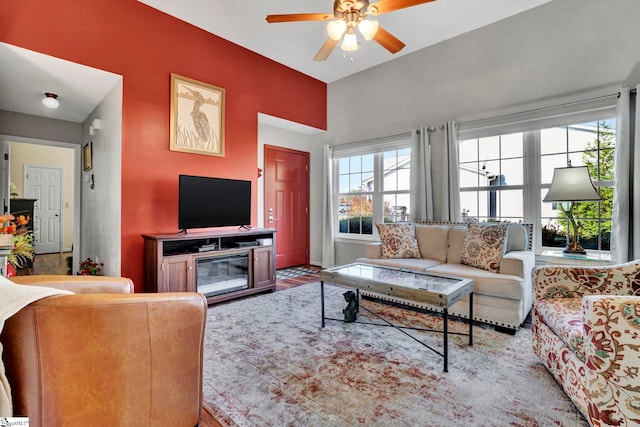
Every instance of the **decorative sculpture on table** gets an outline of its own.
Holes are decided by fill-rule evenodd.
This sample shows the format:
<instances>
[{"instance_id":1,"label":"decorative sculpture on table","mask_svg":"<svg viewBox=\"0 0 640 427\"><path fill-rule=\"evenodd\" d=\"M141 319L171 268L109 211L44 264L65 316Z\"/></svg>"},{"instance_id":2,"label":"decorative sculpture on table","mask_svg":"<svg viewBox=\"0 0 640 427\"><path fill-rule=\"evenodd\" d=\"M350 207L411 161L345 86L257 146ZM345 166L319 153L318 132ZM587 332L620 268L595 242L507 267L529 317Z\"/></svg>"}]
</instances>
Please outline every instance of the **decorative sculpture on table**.
<instances>
[{"instance_id":1,"label":"decorative sculpture on table","mask_svg":"<svg viewBox=\"0 0 640 427\"><path fill-rule=\"evenodd\" d=\"M343 294L344 298L347 303L347 307L343 310L344 318L344 322L355 322L357 318L357 314L359 310L359 304L357 294L353 291L348 291Z\"/></svg>"}]
</instances>

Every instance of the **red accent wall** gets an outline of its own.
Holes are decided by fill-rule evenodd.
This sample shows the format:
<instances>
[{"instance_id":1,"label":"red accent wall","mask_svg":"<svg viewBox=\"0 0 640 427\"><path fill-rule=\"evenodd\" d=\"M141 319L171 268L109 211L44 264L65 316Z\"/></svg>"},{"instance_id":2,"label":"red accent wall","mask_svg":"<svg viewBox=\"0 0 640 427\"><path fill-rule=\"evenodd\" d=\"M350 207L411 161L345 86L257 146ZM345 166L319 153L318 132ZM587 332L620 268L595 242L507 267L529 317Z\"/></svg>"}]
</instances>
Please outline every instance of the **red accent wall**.
<instances>
[{"instance_id":1,"label":"red accent wall","mask_svg":"<svg viewBox=\"0 0 640 427\"><path fill-rule=\"evenodd\" d=\"M214 176L253 180L252 223L257 223L256 195L257 191L257 113L261 112L326 130L326 84L268 59L133 0L68 0L57 2L46 0L5 1L0 12L0 41L121 75L123 80L122 191L122 275L133 278L137 293L143 290L143 233L177 233L177 183L179 174ZM170 73L175 73L226 89L225 130L225 158L169 151Z\"/></svg>"}]
</instances>

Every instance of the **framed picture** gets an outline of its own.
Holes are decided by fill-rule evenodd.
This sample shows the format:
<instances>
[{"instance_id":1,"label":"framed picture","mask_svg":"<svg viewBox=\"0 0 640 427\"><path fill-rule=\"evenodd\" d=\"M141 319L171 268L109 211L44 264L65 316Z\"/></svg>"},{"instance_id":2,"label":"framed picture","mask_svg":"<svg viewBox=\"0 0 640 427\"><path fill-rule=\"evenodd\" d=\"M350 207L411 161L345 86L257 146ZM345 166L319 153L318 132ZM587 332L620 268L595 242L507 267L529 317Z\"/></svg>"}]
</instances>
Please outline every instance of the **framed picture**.
<instances>
[{"instance_id":1,"label":"framed picture","mask_svg":"<svg viewBox=\"0 0 640 427\"><path fill-rule=\"evenodd\" d=\"M83 147L83 171L90 171L92 168L92 144L91 142L86 144Z\"/></svg>"},{"instance_id":2,"label":"framed picture","mask_svg":"<svg viewBox=\"0 0 640 427\"><path fill-rule=\"evenodd\" d=\"M174 74L171 74L170 144L170 150L224 157L224 112L225 90L221 88Z\"/></svg>"}]
</instances>

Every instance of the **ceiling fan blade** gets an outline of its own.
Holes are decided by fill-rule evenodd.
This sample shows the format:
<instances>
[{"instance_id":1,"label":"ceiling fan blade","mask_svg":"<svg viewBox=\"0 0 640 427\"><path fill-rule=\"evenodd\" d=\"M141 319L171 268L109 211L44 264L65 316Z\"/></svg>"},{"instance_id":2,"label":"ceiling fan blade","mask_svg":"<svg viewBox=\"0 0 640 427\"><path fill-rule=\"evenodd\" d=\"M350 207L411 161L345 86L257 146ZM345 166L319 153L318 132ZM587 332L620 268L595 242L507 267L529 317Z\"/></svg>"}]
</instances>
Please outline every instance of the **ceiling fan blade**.
<instances>
[{"instance_id":1,"label":"ceiling fan blade","mask_svg":"<svg viewBox=\"0 0 640 427\"><path fill-rule=\"evenodd\" d=\"M327 39L327 40L320 49L317 53L313 59L315 61L322 61L326 60L337 44L338 44L339 40L334 40L330 38Z\"/></svg>"},{"instance_id":2,"label":"ceiling fan blade","mask_svg":"<svg viewBox=\"0 0 640 427\"><path fill-rule=\"evenodd\" d=\"M370 5L371 8L375 8L377 12L372 11L371 15L379 15L397 10L406 8L430 2L435 0L381 0L377 2Z\"/></svg>"},{"instance_id":3,"label":"ceiling fan blade","mask_svg":"<svg viewBox=\"0 0 640 427\"><path fill-rule=\"evenodd\" d=\"M394 54L401 50L405 47L405 44L390 33L383 29L384 28L379 27L373 39L391 53Z\"/></svg>"},{"instance_id":4,"label":"ceiling fan blade","mask_svg":"<svg viewBox=\"0 0 640 427\"><path fill-rule=\"evenodd\" d=\"M290 22L303 21L319 21L328 20L334 18L333 14L319 13L309 13L307 14L289 14L271 15L267 15L266 20L270 23Z\"/></svg>"}]
</instances>

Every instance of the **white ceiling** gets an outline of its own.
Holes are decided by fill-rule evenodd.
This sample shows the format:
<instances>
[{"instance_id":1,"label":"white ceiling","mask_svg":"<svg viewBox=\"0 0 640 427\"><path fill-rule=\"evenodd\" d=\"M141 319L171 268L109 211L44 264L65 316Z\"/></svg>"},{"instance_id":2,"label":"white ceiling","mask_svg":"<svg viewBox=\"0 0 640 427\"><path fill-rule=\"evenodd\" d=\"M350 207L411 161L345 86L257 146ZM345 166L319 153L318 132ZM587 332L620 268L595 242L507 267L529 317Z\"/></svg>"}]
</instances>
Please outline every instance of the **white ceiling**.
<instances>
[{"instance_id":1,"label":"white ceiling","mask_svg":"<svg viewBox=\"0 0 640 427\"><path fill-rule=\"evenodd\" d=\"M306 13L332 13L333 2L329 0L247 0L241 1L219 0L144 0L143 3L197 26L209 32L315 78L328 83L407 54L543 4L552 0L440 0L382 15L377 18L382 27L406 43L406 47L394 56L373 41L360 41L360 47L353 55L353 60L343 58L339 45L325 62L315 62L312 58L327 38L325 22L303 22L268 24L264 18L269 14ZM119 80L121 76L0 42L0 110L10 111L82 123ZM60 108L51 111L41 104L45 91L59 94Z\"/></svg>"},{"instance_id":2,"label":"white ceiling","mask_svg":"<svg viewBox=\"0 0 640 427\"><path fill-rule=\"evenodd\" d=\"M328 37L325 22L317 21L267 24L265 17L269 14L312 13L333 13L333 0L245 0L241 1L219 0L138 0L148 5L303 73L328 83L456 36L487 25L551 1L545 0L439 0L385 14L376 18L381 26L405 43L407 47L393 55L373 41L367 42L360 38L360 47L353 55L353 62L350 53L345 59L338 45L326 61L316 62L312 59Z\"/></svg>"},{"instance_id":3,"label":"white ceiling","mask_svg":"<svg viewBox=\"0 0 640 427\"><path fill-rule=\"evenodd\" d=\"M10 111L74 122L83 122L119 80L120 76L100 70L0 42L0 68L2 72L0 78L0 110ZM59 95L60 108L53 110L46 108L41 102L46 91Z\"/></svg>"}]
</instances>

